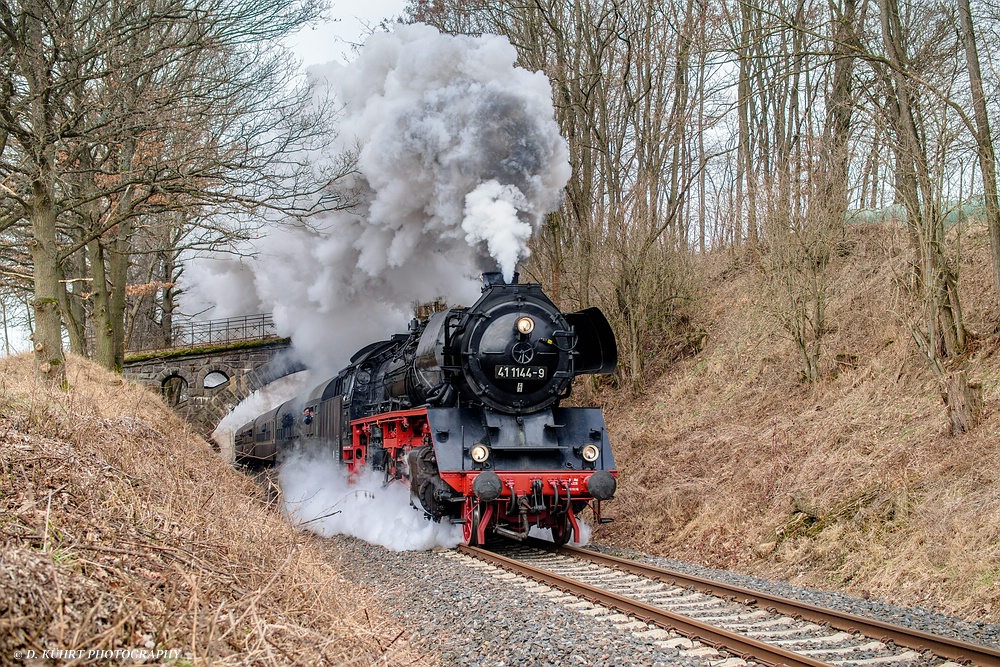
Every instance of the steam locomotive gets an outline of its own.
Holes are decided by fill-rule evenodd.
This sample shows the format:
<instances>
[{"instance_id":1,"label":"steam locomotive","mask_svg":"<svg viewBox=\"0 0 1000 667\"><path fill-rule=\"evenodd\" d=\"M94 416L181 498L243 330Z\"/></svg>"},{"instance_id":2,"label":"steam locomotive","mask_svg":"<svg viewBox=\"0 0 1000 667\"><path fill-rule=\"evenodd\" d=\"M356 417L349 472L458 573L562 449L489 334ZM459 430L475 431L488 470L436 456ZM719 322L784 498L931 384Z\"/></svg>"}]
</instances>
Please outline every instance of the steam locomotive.
<instances>
[{"instance_id":1,"label":"steam locomotive","mask_svg":"<svg viewBox=\"0 0 1000 667\"><path fill-rule=\"evenodd\" d=\"M408 332L361 348L340 373L239 428L235 436L236 458L241 463L273 463L283 451L298 444L332 448L332 454L354 474L368 468L409 485L412 499L434 520L461 524L466 544L483 544L492 534L523 539L533 527L549 529L558 545L580 537L577 515L589 505L601 523L601 502L612 499L617 488L617 472L602 413L598 408L560 407L577 375L612 373L617 363L616 339L608 321L598 308L563 314L536 284L519 284L517 273L509 285L499 273L486 273L480 298L472 307L447 309L422 322L413 319Z\"/></svg>"}]
</instances>

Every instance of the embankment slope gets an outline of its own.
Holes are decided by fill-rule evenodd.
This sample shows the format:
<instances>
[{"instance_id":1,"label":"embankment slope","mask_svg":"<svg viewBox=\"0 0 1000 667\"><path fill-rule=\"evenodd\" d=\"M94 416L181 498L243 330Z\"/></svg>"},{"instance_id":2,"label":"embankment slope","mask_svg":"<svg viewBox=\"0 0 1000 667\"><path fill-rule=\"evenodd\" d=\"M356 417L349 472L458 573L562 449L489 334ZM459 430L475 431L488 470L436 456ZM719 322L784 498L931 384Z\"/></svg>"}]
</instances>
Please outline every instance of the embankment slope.
<instances>
[{"instance_id":1,"label":"embankment slope","mask_svg":"<svg viewBox=\"0 0 1000 667\"><path fill-rule=\"evenodd\" d=\"M123 650L172 651L172 664L253 665L318 664L349 665L423 663L424 659L407 645L401 630L381 616L371 599L339 578L337 558L319 538L294 530L268 502L267 495L248 478L230 468L153 394L84 360L68 358L68 391L40 386L33 378L31 357L22 355L0 360L0 661L11 661L16 651Z\"/></svg>"},{"instance_id":2,"label":"embankment slope","mask_svg":"<svg viewBox=\"0 0 1000 667\"><path fill-rule=\"evenodd\" d=\"M919 296L913 288L912 254L904 228L873 226L852 228L828 266L827 330L823 337L822 378L814 386L801 382L798 351L775 317L764 274L752 252L707 259L697 270L702 287L690 317L707 335L701 352L671 364L638 398L604 391L621 474L620 493L611 512L618 522L601 528L595 538L714 566L945 611L992 622L1000 621L1000 308L992 287L985 226L971 227L951 237L949 252L959 259L961 301L971 338L965 355L947 362L947 372L963 369L983 390L984 408L980 425L967 434L951 435L940 384L911 338L909 326L922 323Z\"/></svg>"}]
</instances>

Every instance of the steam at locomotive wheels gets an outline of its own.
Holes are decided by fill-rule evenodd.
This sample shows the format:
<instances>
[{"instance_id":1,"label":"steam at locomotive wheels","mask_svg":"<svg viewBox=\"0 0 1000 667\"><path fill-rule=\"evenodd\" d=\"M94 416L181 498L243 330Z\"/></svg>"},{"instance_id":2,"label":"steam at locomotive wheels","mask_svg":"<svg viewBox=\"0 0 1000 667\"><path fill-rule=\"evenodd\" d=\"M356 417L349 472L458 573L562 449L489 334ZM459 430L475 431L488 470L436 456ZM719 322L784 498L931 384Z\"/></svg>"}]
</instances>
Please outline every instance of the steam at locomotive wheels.
<instances>
[{"instance_id":1,"label":"steam at locomotive wheels","mask_svg":"<svg viewBox=\"0 0 1000 667\"><path fill-rule=\"evenodd\" d=\"M505 283L500 274L483 274L483 294L473 306L437 312L424 322L412 321L409 332L367 346L354 355L349 365L336 376L237 429L235 440L236 461L251 464L273 463L281 451L296 445L332 447L335 458L353 474L368 468L384 474L386 482L408 483L413 498L432 520L462 524L465 543L482 545L492 534L523 539L532 527L551 529L553 540L560 544L579 538L578 515L588 504L601 522L601 503L615 496L617 473L602 414L599 408L560 407L560 401L568 397L576 375L612 373L618 361L614 332L598 308L563 314L536 284Z\"/></svg>"}]
</instances>

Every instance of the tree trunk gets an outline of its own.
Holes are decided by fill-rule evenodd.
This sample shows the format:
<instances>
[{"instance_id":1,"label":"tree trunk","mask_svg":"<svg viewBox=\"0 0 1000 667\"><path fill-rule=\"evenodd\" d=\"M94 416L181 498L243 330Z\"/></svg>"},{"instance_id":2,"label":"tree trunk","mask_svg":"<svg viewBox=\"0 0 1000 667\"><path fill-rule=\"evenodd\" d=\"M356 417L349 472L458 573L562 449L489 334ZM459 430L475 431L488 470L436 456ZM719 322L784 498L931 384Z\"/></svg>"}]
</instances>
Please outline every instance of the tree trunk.
<instances>
[{"instance_id":1,"label":"tree trunk","mask_svg":"<svg viewBox=\"0 0 1000 667\"><path fill-rule=\"evenodd\" d=\"M105 250L99 239L94 239L87 244L92 281L94 342L94 360L103 367L107 369L114 369L115 355L114 329L112 318L111 298L106 271Z\"/></svg>"},{"instance_id":2,"label":"tree trunk","mask_svg":"<svg viewBox=\"0 0 1000 667\"><path fill-rule=\"evenodd\" d=\"M53 385L65 384L65 361L62 344L62 328L59 306L60 274L56 241L56 215L51 188L39 178L33 182L31 212L32 231L31 252L34 269L34 298L32 303L35 320L33 343L36 374L45 381Z\"/></svg>"},{"instance_id":3,"label":"tree trunk","mask_svg":"<svg viewBox=\"0 0 1000 667\"><path fill-rule=\"evenodd\" d=\"M996 160L982 80L979 57L971 15L970 0L958 0L958 6L961 22L961 32L967 60L976 126L975 134L982 179L987 220L991 245L993 284L995 292L1000 292L1000 202L998 196L996 173Z\"/></svg>"},{"instance_id":4,"label":"tree trunk","mask_svg":"<svg viewBox=\"0 0 1000 667\"><path fill-rule=\"evenodd\" d=\"M164 349L173 346L173 338L172 329L175 304L175 289L174 284L179 273L176 263L176 252L169 250L164 253L163 266L163 282L168 285L164 288L161 307L161 316L160 341ZM556 284L558 284L558 262L554 264L556 269Z\"/></svg>"},{"instance_id":5,"label":"tree trunk","mask_svg":"<svg viewBox=\"0 0 1000 667\"><path fill-rule=\"evenodd\" d=\"M831 0L831 11L833 24L831 46L835 59L833 80L829 95L829 114L825 128L824 144L821 148L822 179L820 196L826 222L833 228L842 228L848 207L848 194L849 142L854 103L851 85L855 60L851 55L852 47L857 41L855 34L856 9L855 0L841 0L840 8Z\"/></svg>"},{"instance_id":6,"label":"tree trunk","mask_svg":"<svg viewBox=\"0 0 1000 667\"><path fill-rule=\"evenodd\" d=\"M60 272L58 251L55 176L56 153L53 144L37 141L22 144L33 160L30 182L30 198L24 207L32 226L31 252L34 275L34 291L32 305L35 321L35 329L32 335L36 376L53 385L65 385L65 361L62 344L62 327L59 309ZM48 137L50 110L45 101L45 94L49 92L46 76L49 66L45 60L26 46L42 42L43 32L37 20L25 21L23 41L13 45L14 59L22 65L22 73L33 96L29 106L28 122L36 135Z\"/></svg>"},{"instance_id":7,"label":"tree trunk","mask_svg":"<svg viewBox=\"0 0 1000 667\"><path fill-rule=\"evenodd\" d=\"M113 347L111 361L110 370L120 373L123 368L126 344L125 337L125 320L127 277L130 254L129 244L131 232L131 225L128 219L119 224L119 233L109 253L110 293L110 321Z\"/></svg>"},{"instance_id":8,"label":"tree trunk","mask_svg":"<svg viewBox=\"0 0 1000 667\"><path fill-rule=\"evenodd\" d=\"M916 247L916 257L925 309L925 331L930 342L930 353L952 358L963 351L966 336L957 289L958 274L944 254L945 241L943 219L937 202L940 195L930 174L926 150L916 123L918 117L917 98L912 94L908 60L905 49L906 39L899 21L898 0L879 0L883 40L891 69L886 82L889 97L886 106L896 136L895 151L897 162L897 192L906 208L908 224Z\"/></svg>"},{"instance_id":9,"label":"tree trunk","mask_svg":"<svg viewBox=\"0 0 1000 667\"><path fill-rule=\"evenodd\" d=\"M981 385L977 383L969 383L965 371L959 371L948 375L942 397L946 405L951 425L951 434L958 435L969 432L978 425L981 419L983 404L983 390Z\"/></svg>"},{"instance_id":10,"label":"tree trunk","mask_svg":"<svg viewBox=\"0 0 1000 667\"><path fill-rule=\"evenodd\" d=\"M750 108L752 97L750 87L752 60L751 50L753 21L750 5L741 2L741 33L739 53L738 112L739 137L737 159L737 184L736 221L734 221L734 244L739 244L742 235L739 223L739 213L744 209L743 194L745 187L747 223L747 240L752 248L756 248L758 242L756 212L756 185L754 173L750 123L753 115Z\"/></svg>"},{"instance_id":11,"label":"tree trunk","mask_svg":"<svg viewBox=\"0 0 1000 667\"><path fill-rule=\"evenodd\" d=\"M74 268L71 279L67 280L65 268L67 264L74 265L73 258L60 263L60 281L59 298L62 320L68 334L71 352L80 356L87 356L86 326L86 314L77 291L78 279L80 275Z\"/></svg>"}]
</instances>

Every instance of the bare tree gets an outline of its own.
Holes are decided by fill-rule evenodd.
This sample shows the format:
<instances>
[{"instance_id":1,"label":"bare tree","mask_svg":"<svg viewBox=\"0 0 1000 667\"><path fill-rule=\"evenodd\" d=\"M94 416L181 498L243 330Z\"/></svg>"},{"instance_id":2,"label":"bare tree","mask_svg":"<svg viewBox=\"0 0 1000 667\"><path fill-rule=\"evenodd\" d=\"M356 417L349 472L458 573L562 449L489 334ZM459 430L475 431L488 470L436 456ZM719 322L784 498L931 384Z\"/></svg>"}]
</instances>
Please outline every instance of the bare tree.
<instances>
[{"instance_id":1,"label":"bare tree","mask_svg":"<svg viewBox=\"0 0 1000 667\"><path fill-rule=\"evenodd\" d=\"M49 138L58 127L51 107L59 102L52 99L48 84L50 74L56 67L56 56L33 49L33 45L60 44L61 30L44 30L42 24L32 18L44 7L28 6L23 20L18 6L14 10L5 3L0 6L0 26L5 38L0 47L0 58L4 64L5 81L0 84L5 103L0 111L4 126L0 133L5 157L15 152L15 160L6 164L16 164L23 181L18 189L5 186L5 194L20 205L19 215L30 221L32 233L29 245L33 270L34 296L32 304L35 326L33 337L36 371L43 378L53 383L63 383L65 375L59 307L60 278L57 242L56 181L54 169L59 156L54 142ZM4 226L11 226L19 221L7 205ZM10 180L7 173L3 173L5 182Z\"/></svg>"},{"instance_id":2,"label":"bare tree","mask_svg":"<svg viewBox=\"0 0 1000 667\"><path fill-rule=\"evenodd\" d=\"M26 0L0 3L1 58L5 64L0 85L5 104L0 117L0 177L8 187L3 221L6 226L30 220L34 292L36 364L40 373L61 380L61 318L67 325L74 350L87 327L94 334L97 360L109 368L120 368L124 352L128 278L136 240L180 210L184 224L202 227L193 243L208 245L239 239L270 210L303 216L302 198L318 191L332 174L313 174L293 153L330 135L319 110L307 111L308 89L289 85L295 66L276 41L316 16L321 7L316 0L282 0L264 5L223 0L148 0L137 3L82 0L53 5ZM87 278L86 309L80 302L83 292L65 287Z\"/></svg>"},{"instance_id":3,"label":"bare tree","mask_svg":"<svg viewBox=\"0 0 1000 667\"><path fill-rule=\"evenodd\" d=\"M919 126L925 116L920 105L921 78L913 71L907 45L912 39L902 21L897 0L879 0L881 31L888 68L873 60L873 65L882 77L889 103L886 107L893 134L897 176L897 194L905 208L916 252L917 280L922 297L923 315L921 322L910 326L911 335L937 377L956 432L969 430L977 424L980 399L977 387L969 384L965 370L947 367L945 363L963 353L966 342L966 332L958 291L958 270L945 251L946 245L939 179L933 177L927 147L928 128ZM951 24L950 17L944 16L935 21L924 21L932 30L929 40L936 45L949 45L934 29ZM953 133L944 131L938 140L939 145L946 144ZM948 97L939 93L935 99L946 104Z\"/></svg>"},{"instance_id":4,"label":"bare tree","mask_svg":"<svg viewBox=\"0 0 1000 667\"><path fill-rule=\"evenodd\" d=\"M800 355L802 380L812 383L819 379L823 338L827 330L827 271L836 241L842 237L848 205L847 168L853 97L851 85L853 65L851 51L856 19L852 0L820 4L797 0L786 5L772 6L767 23L754 26L763 43L756 45L758 57L748 60L741 49L742 71L749 79L738 88L751 99L740 99L739 164L769 164L768 170L748 178L748 189L756 194L749 203L763 224L759 263L765 286L764 308L786 329ZM760 117L748 115L746 109L759 109ZM759 16L766 15L760 7L752 9Z\"/></svg>"},{"instance_id":5,"label":"bare tree","mask_svg":"<svg viewBox=\"0 0 1000 667\"><path fill-rule=\"evenodd\" d=\"M885 86L890 96L886 107L895 138L894 146L898 179L897 192L907 212L907 219L914 236L918 254L917 262L927 307L925 327L926 344L925 349L932 361L942 354L950 358L961 352L965 344L965 333L957 291L957 274L944 253L944 217L941 209L939 191L932 176L925 141L926 134L917 124L922 115L918 103L919 98L907 55L907 36L903 30L897 0L879 0L883 42L889 68L883 72Z\"/></svg>"},{"instance_id":6,"label":"bare tree","mask_svg":"<svg viewBox=\"0 0 1000 667\"><path fill-rule=\"evenodd\" d=\"M752 124L756 122L766 124L763 108L759 115L754 104L757 97L750 92L756 78L753 71L764 66L762 56L763 42L761 25L764 21L761 9L750 2L740 2L738 4L739 20L730 19L730 25L739 26L738 38L736 46L739 69L737 88L737 106L739 134L737 147L736 204L738 211L746 213L746 237L752 248L757 246L759 226L757 220L757 166L768 172L769 153L765 150L760 152L763 160L755 160L757 153L754 149L756 133ZM732 238L738 245L744 234L739 229Z\"/></svg>"},{"instance_id":7,"label":"bare tree","mask_svg":"<svg viewBox=\"0 0 1000 667\"><path fill-rule=\"evenodd\" d=\"M996 174L996 157L993 144L986 99L980 65L980 61L973 22L970 0L958 0L957 9L960 20L962 41L966 57L975 121L975 126L971 128L976 141L992 254L993 287L995 292L1000 292L1000 200L998 196Z\"/></svg>"},{"instance_id":8,"label":"bare tree","mask_svg":"<svg viewBox=\"0 0 1000 667\"><path fill-rule=\"evenodd\" d=\"M33 280L27 237L23 230L13 226L0 233L0 314L4 338L3 349L5 354L9 355L19 348L23 337L21 332L34 330L30 307Z\"/></svg>"},{"instance_id":9,"label":"bare tree","mask_svg":"<svg viewBox=\"0 0 1000 667\"><path fill-rule=\"evenodd\" d=\"M911 328L922 352L947 386L966 341L956 266L943 223L964 192L955 173L974 163L982 176L991 236L1000 232L988 118L997 93L976 69L979 59L969 0L963 0L957 11L934 1L785 0L768 4L751 0L646 2L521 0L442 0L411 3L411 15L451 32L505 34L517 49L521 64L549 75L558 118L570 146L573 173L564 204L535 242L532 270L551 279L561 298L573 305L596 301L608 309L621 336L625 375L640 372L675 304L685 299L684 267L696 236L699 252L749 245L749 256L768 272L769 305L799 347L804 378L817 380L826 325L826 274L832 251L851 219L897 219L907 224L913 248L914 283L923 315ZM982 34L996 34L995 12L980 11ZM995 40L982 37L978 44L989 60ZM971 88L971 105L963 96Z\"/></svg>"}]
</instances>

